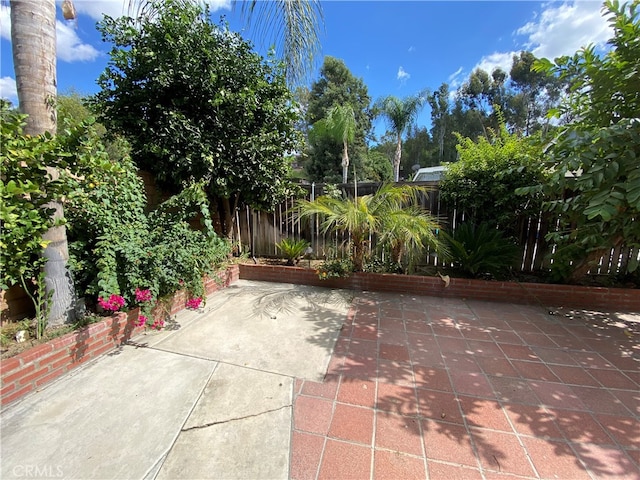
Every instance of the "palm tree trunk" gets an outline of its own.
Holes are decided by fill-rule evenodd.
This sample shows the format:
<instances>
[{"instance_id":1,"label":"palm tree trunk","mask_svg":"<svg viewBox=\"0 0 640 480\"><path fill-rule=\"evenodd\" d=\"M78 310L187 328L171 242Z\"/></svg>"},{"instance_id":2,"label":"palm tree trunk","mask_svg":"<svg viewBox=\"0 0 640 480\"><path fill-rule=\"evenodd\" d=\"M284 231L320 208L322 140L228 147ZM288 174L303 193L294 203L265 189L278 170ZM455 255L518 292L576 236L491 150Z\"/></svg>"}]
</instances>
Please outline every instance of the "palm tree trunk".
<instances>
[{"instance_id":1,"label":"palm tree trunk","mask_svg":"<svg viewBox=\"0 0 640 480\"><path fill-rule=\"evenodd\" d=\"M343 183L347 183L348 173L349 160L347 143L346 140L343 144L342 166L343 168Z\"/></svg>"},{"instance_id":2,"label":"palm tree trunk","mask_svg":"<svg viewBox=\"0 0 640 480\"><path fill-rule=\"evenodd\" d=\"M55 105L57 89L56 76L56 11L55 0L10 0L10 11L12 49L20 111L28 115L24 132L34 136L47 132L56 133L56 114ZM50 242L42 254L46 259L44 270L47 295L51 294L51 301L48 306L48 325L57 325L75 320L75 297L72 280L67 267L68 257L66 230L64 226L50 228L43 238ZM55 209L54 219L62 218L63 214L62 203L53 202L46 206ZM58 172L53 168L47 168L47 175L53 179L58 178Z\"/></svg>"},{"instance_id":3,"label":"palm tree trunk","mask_svg":"<svg viewBox=\"0 0 640 480\"><path fill-rule=\"evenodd\" d=\"M395 152L394 157L394 178L395 182L399 182L399 171L401 159L402 149L402 140L400 132L397 137L397 143Z\"/></svg>"}]
</instances>

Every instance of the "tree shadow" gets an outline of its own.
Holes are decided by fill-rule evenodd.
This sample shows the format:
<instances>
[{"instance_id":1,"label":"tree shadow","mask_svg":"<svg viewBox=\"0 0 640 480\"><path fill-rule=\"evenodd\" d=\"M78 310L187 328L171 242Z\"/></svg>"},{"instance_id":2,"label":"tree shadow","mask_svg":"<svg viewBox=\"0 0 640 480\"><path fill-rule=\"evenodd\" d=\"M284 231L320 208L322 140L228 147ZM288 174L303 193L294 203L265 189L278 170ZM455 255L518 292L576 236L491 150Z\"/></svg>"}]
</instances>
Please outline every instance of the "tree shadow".
<instances>
[{"instance_id":1,"label":"tree shadow","mask_svg":"<svg viewBox=\"0 0 640 480\"><path fill-rule=\"evenodd\" d=\"M629 457L640 438L635 417L628 406L640 397L629 390L626 404L612 394L611 398L620 408L614 411L605 406L599 411L602 386L591 377L584 386L555 378L540 380L511 368L507 373L490 370L491 361L478 362L479 357L491 359L495 349L508 363L512 360L501 352L501 342L528 349L531 358L524 358L525 366L558 362L567 355L569 367L589 369L589 365L570 360L584 354L605 359L603 366L612 370L637 371L640 320L633 314L558 310L550 311L541 307L481 302L464 302L417 296L361 293L354 298L352 309L343 323L327 373L333 378L340 375L342 383L378 382L375 410L403 431L422 438L427 445L432 437L447 445L472 467L475 457L485 470L535 476L527 457L531 454L534 467L542 472L557 462L577 474L590 472L596 476L638 474L638 468ZM453 394L451 374L466 367L464 358L478 366L478 379L486 375L491 387L490 393L474 394L473 372L469 372L470 383L464 393ZM403 347L410 355L411 361L380 357L382 325L397 326L404 322L404 346L401 334L395 333L396 354L401 357ZM443 353L435 336L459 339L466 348L448 355L456 361L440 363ZM546 463L537 449L553 455ZM480 392L484 385L479 379L475 386ZM523 449L517 438L528 440ZM586 398L591 392L590 387L597 398ZM410 320L415 331L407 331ZM419 381L415 367L421 367ZM418 320L420 311L424 313L424 320Z\"/></svg>"}]
</instances>

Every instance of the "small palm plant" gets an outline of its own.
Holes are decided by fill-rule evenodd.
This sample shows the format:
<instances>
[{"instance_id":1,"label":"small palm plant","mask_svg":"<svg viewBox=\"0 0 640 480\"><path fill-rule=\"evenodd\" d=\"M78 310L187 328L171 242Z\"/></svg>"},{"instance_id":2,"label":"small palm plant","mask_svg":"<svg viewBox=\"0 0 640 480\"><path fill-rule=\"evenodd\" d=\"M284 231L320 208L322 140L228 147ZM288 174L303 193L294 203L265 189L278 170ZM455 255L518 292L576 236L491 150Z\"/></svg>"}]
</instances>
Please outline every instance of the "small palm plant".
<instances>
[{"instance_id":1,"label":"small palm plant","mask_svg":"<svg viewBox=\"0 0 640 480\"><path fill-rule=\"evenodd\" d=\"M305 253L307 249L310 245L307 241L302 239L298 240L288 239L290 238L285 238L275 245L282 253L287 259L287 265L292 266L297 265L300 259Z\"/></svg>"},{"instance_id":2,"label":"small palm plant","mask_svg":"<svg viewBox=\"0 0 640 480\"><path fill-rule=\"evenodd\" d=\"M439 227L435 219L429 214L415 205L416 197L422 188L410 185L396 186L389 184L381 187L374 194L348 199L322 196L313 201L302 200L298 203L300 217L308 217L318 214L321 219L320 229L322 233L333 231L349 232L350 237L353 267L356 272L363 270L367 245L370 235L377 235L381 241L389 245L396 261L400 260L403 251L409 248L422 248L428 245L440 249L439 241L433 232Z\"/></svg>"},{"instance_id":3,"label":"small palm plant","mask_svg":"<svg viewBox=\"0 0 640 480\"><path fill-rule=\"evenodd\" d=\"M497 275L505 272L516 263L519 252L519 247L504 237L501 231L491 227L484 222L477 226L469 222L464 222L451 234L442 231L449 251L449 258L457 269L472 277L476 277L482 274L487 274Z\"/></svg>"}]
</instances>

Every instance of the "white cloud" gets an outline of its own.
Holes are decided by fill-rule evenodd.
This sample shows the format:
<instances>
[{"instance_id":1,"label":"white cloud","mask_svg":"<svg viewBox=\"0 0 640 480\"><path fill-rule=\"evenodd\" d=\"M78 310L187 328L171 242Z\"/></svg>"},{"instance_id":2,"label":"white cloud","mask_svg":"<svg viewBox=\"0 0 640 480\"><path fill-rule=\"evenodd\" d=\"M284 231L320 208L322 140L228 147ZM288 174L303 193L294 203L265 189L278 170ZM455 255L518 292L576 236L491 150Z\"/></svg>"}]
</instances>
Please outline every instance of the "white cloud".
<instances>
[{"instance_id":1,"label":"white cloud","mask_svg":"<svg viewBox=\"0 0 640 480\"><path fill-rule=\"evenodd\" d=\"M103 15L107 15L114 18L127 14L129 0L74 0L74 5L78 14L88 15L95 20L99 21L103 19Z\"/></svg>"},{"instance_id":2,"label":"white cloud","mask_svg":"<svg viewBox=\"0 0 640 480\"><path fill-rule=\"evenodd\" d=\"M0 78L0 98L7 99L15 105L18 103L17 90L16 83L15 79L7 76Z\"/></svg>"},{"instance_id":3,"label":"white cloud","mask_svg":"<svg viewBox=\"0 0 640 480\"><path fill-rule=\"evenodd\" d=\"M405 69L401 66L400 66L397 73L397 79L403 82L409 79L410 78L410 74L404 70Z\"/></svg>"},{"instance_id":4,"label":"white cloud","mask_svg":"<svg viewBox=\"0 0 640 480\"><path fill-rule=\"evenodd\" d=\"M473 70L480 68L491 74L495 68L500 68L508 74L511 68L512 62L512 57L517 52L495 52L491 54L483 57L478 64L476 64Z\"/></svg>"},{"instance_id":5,"label":"white cloud","mask_svg":"<svg viewBox=\"0 0 640 480\"><path fill-rule=\"evenodd\" d=\"M542 11L532 13L532 20L516 30L513 35L521 40L522 49L530 50L536 57L553 59L563 55L571 55L587 44L603 45L613 34L601 12L599 2L582 1L560 3L545 4ZM490 73L498 66L508 73L511 68L513 55L519 54L519 50L504 52L497 52L484 56L472 69L480 68ZM454 87L461 83L460 69L448 79Z\"/></svg>"},{"instance_id":6,"label":"white cloud","mask_svg":"<svg viewBox=\"0 0 640 480\"><path fill-rule=\"evenodd\" d=\"M66 62L87 61L92 61L100 55L99 51L91 45L83 42L77 34L71 23L66 23L56 20L57 54L58 59ZM1 37L11 41L11 36L10 13L9 7L3 5L0 10L0 19ZM104 3L112 3L110 2L101 2Z\"/></svg>"},{"instance_id":7,"label":"white cloud","mask_svg":"<svg viewBox=\"0 0 640 480\"><path fill-rule=\"evenodd\" d=\"M457 87L460 83L460 77L464 69L461 65L457 70L448 77L448 81L450 85L450 86Z\"/></svg>"},{"instance_id":8,"label":"white cloud","mask_svg":"<svg viewBox=\"0 0 640 480\"><path fill-rule=\"evenodd\" d=\"M549 5L532 21L519 28L514 34L528 37L524 45L538 57L545 57L551 59L564 55L570 55L589 44L603 45L611 37L613 33L606 20L602 15L600 2L577 1L575 2L566 2L558 6Z\"/></svg>"},{"instance_id":9,"label":"white cloud","mask_svg":"<svg viewBox=\"0 0 640 480\"><path fill-rule=\"evenodd\" d=\"M10 41L11 35L10 12L9 6L1 5L0 8L0 37L6 39Z\"/></svg>"},{"instance_id":10,"label":"white cloud","mask_svg":"<svg viewBox=\"0 0 640 480\"><path fill-rule=\"evenodd\" d=\"M416 51L416 48L414 46L410 46L408 50L409 53L412 53Z\"/></svg>"},{"instance_id":11,"label":"white cloud","mask_svg":"<svg viewBox=\"0 0 640 480\"><path fill-rule=\"evenodd\" d=\"M90 44L82 43L82 41L72 27L60 21L56 21L57 45L57 55L58 59L66 62L87 61L92 61L100 55L100 52Z\"/></svg>"},{"instance_id":12,"label":"white cloud","mask_svg":"<svg viewBox=\"0 0 640 480\"><path fill-rule=\"evenodd\" d=\"M113 18L117 18L124 15L135 15L140 0L134 0L130 10L130 0L73 0L78 14L85 14L96 20L102 20L104 14ZM218 10L230 10L232 6L231 0L206 0L210 7L210 11L214 12Z\"/></svg>"}]
</instances>

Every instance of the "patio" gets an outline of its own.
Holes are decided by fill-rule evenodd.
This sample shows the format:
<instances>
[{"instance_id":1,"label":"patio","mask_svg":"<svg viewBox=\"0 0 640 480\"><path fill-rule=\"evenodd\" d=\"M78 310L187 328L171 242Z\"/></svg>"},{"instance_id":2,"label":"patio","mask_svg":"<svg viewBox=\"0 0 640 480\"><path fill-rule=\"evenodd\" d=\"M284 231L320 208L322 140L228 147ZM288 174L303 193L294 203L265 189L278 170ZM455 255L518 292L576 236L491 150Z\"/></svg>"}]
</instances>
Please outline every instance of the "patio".
<instances>
[{"instance_id":1,"label":"patio","mask_svg":"<svg viewBox=\"0 0 640 480\"><path fill-rule=\"evenodd\" d=\"M640 479L640 385L638 330L632 316L586 312L547 311L539 307L404 295L359 293L338 339L324 383L296 380L291 479L384 478L391 479L558 478L562 479L617 478Z\"/></svg>"},{"instance_id":2,"label":"patio","mask_svg":"<svg viewBox=\"0 0 640 480\"><path fill-rule=\"evenodd\" d=\"M547 310L541 307L400 294L361 292L277 283L241 280L211 296L204 311L181 311L165 331L146 334L42 388L2 411L2 478L22 478L29 474L73 478L378 479L557 478L561 479L640 478L639 315Z\"/></svg>"}]
</instances>

